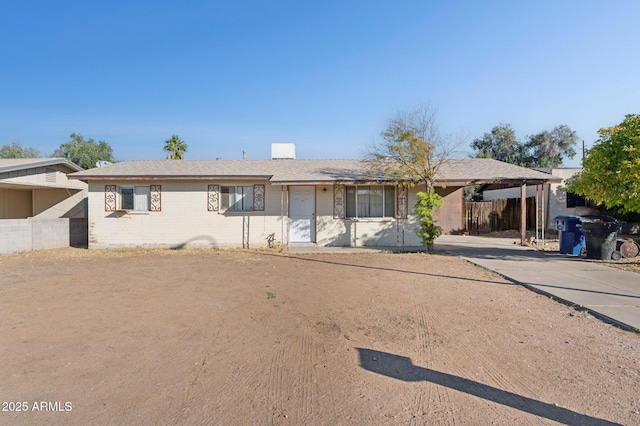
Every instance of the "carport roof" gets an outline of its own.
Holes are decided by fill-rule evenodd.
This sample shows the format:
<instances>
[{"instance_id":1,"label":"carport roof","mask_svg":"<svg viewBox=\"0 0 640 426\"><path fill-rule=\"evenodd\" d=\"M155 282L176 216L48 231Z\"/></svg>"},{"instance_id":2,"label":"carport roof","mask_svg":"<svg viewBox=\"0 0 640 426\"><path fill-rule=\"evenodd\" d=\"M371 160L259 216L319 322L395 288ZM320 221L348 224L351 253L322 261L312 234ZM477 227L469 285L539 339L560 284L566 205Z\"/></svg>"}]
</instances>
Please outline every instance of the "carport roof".
<instances>
[{"instance_id":1,"label":"carport roof","mask_svg":"<svg viewBox=\"0 0 640 426\"><path fill-rule=\"evenodd\" d=\"M123 162L70 174L69 178L86 181L97 180L103 181L122 180L193 180L216 179L265 179L276 185L286 184L291 185L374 182L386 180L370 174L366 162L359 160L311 160L288 159L284 160L155 160ZM458 186L496 182L517 182L531 184L560 181L556 177L549 174L490 159L452 159L443 164L436 179L437 183L452 186Z\"/></svg>"}]
</instances>

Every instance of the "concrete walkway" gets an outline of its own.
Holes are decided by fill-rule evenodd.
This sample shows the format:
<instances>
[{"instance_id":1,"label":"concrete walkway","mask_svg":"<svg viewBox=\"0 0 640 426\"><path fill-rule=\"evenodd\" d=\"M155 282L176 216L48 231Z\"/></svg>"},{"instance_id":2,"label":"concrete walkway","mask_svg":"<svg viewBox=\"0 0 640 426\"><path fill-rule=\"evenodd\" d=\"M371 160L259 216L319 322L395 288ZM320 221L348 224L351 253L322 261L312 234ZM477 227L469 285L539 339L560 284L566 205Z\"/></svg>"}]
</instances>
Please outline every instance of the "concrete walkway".
<instances>
[{"instance_id":1,"label":"concrete walkway","mask_svg":"<svg viewBox=\"0 0 640 426\"><path fill-rule=\"evenodd\" d=\"M616 269L584 259L555 253L543 252L513 244L514 240L463 236L444 235L438 238L435 243L435 249L449 252L473 263L496 272L514 281L540 292L585 308L596 316L625 328L640 331L640 274Z\"/></svg>"}]
</instances>

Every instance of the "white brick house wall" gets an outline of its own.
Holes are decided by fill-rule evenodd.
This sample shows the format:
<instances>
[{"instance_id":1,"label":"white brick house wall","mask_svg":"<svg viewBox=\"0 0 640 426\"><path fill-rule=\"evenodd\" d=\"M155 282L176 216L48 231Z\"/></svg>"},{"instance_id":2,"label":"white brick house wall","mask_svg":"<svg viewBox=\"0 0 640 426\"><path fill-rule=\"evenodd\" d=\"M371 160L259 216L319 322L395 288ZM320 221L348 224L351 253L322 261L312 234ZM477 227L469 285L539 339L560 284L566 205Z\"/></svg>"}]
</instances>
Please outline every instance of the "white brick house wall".
<instances>
[{"instance_id":1,"label":"white brick house wall","mask_svg":"<svg viewBox=\"0 0 640 426\"><path fill-rule=\"evenodd\" d=\"M275 244L287 245L289 223L288 200L289 194L286 186L273 185L266 181L209 180L177 181L117 181L90 181L89 186L89 248L159 247L249 247L254 248L267 247L271 238ZM314 241L320 246L385 246L394 247L403 238L398 236L399 227L395 218L348 219L334 217L334 194L332 185L317 185L315 190L316 232ZM209 185L227 186L263 184L265 189L265 211L237 212L210 211L208 207L208 193ZM119 191L121 187L149 186L160 185L160 211L121 211ZM414 231L418 220L410 215L405 221L404 242L405 246L421 246L420 241ZM116 211L106 211L105 188L109 185L116 185ZM409 190L409 206L415 204L417 190Z\"/></svg>"},{"instance_id":2,"label":"white brick house wall","mask_svg":"<svg viewBox=\"0 0 640 426\"><path fill-rule=\"evenodd\" d=\"M119 183L100 181L92 181L89 185L89 248L146 247L242 247L244 237L244 246L259 247L268 246L267 237L272 233L277 240L281 239L280 189L265 182L219 181L127 181ZM220 185L247 185L257 183L265 184L265 211L235 212L209 211L208 206L208 185L213 183ZM161 211L105 211L105 186L116 184L116 193L120 187L161 185ZM116 203L120 202L118 194Z\"/></svg>"}]
</instances>

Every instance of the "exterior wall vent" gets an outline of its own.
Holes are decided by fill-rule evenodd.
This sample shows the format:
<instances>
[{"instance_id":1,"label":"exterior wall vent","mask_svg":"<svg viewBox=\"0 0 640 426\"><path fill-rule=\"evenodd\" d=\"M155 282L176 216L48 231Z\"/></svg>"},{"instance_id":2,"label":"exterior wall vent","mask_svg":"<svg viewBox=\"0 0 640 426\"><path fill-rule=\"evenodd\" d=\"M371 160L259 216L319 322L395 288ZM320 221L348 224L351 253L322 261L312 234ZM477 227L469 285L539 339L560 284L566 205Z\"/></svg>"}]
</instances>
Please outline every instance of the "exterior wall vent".
<instances>
[{"instance_id":1,"label":"exterior wall vent","mask_svg":"<svg viewBox=\"0 0 640 426\"><path fill-rule=\"evenodd\" d=\"M282 159L296 159L295 148L295 143L271 143L271 160Z\"/></svg>"},{"instance_id":2,"label":"exterior wall vent","mask_svg":"<svg viewBox=\"0 0 640 426\"><path fill-rule=\"evenodd\" d=\"M48 183L56 183L56 169L46 168L45 175L45 181Z\"/></svg>"}]
</instances>

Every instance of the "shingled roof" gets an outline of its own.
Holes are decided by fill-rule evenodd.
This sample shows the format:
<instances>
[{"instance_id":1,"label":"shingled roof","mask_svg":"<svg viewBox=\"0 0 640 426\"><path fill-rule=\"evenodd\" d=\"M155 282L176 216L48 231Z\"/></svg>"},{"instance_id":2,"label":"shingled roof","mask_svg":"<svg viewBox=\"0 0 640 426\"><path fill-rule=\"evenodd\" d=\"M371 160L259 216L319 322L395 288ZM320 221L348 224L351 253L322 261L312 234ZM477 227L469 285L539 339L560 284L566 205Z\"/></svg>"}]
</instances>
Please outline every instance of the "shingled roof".
<instances>
[{"instance_id":1,"label":"shingled roof","mask_svg":"<svg viewBox=\"0 0 640 426\"><path fill-rule=\"evenodd\" d=\"M184 180L223 179L265 179L275 184L331 184L337 182L368 182L385 180L371 175L368 171L366 163L360 160L291 160L156 160L123 162L70 174L69 178L86 181L97 180L103 181L118 180ZM532 184L560 180L549 174L490 159L452 159L443 164L438 174L437 183L454 186L498 182L521 182Z\"/></svg>"}]
</instances>

